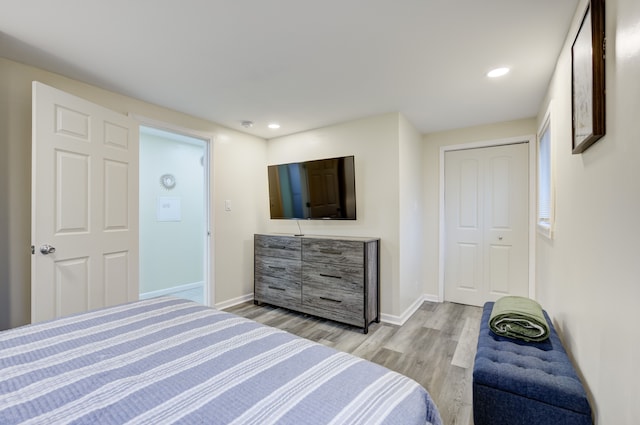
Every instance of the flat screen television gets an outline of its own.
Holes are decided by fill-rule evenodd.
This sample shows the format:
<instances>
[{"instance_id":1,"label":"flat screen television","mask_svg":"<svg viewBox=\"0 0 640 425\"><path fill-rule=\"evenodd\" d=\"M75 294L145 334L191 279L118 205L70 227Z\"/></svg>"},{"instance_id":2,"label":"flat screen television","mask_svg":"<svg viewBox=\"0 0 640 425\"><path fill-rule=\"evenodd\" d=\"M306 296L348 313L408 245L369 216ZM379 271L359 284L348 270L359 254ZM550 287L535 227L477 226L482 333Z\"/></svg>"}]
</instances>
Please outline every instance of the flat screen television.
<instances>
[{"instance_id":1,"label":"flat screen television","mask_svg":"<svg viewBox=\"0 0 640 425\"><path fill-rule=\"evenodd\" d=\"M354 156L341 157L275 165L268 166L270 213L271 219L307 219L330 220L356 220L356 206Z\"/></svg>"}]
</instances>

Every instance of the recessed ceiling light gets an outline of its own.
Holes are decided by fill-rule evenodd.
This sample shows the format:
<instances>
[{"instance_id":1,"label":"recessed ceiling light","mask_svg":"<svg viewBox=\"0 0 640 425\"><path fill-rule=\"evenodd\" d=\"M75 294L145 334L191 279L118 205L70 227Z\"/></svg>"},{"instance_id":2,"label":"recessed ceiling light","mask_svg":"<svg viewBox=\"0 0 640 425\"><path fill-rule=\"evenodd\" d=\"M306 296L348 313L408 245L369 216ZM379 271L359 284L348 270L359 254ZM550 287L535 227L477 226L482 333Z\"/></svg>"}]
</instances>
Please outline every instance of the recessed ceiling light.
<instances>
[{"instance_id":1,"label":"recessed ceiling light","mask_svg":"<svg viewBox=\"0 0 640 425\"><path fill-rule=\"evenodd\" d=\"M505 67L501 67L492 70L487 73L488 78L494 78L506 75L510 70L509 68Z\"/></svg>"},{"instance_id":2,"label":"recessed ceiling light","mask_svg":"<svg viewBox=\"0 0 640 425\"><path fill-rule=\"evenodd\" d=\"M270 123L269 125L268 123L268 128L273 129L279 129L280 127L281 126L277 123Z\"/></svg>"}]
</instances>

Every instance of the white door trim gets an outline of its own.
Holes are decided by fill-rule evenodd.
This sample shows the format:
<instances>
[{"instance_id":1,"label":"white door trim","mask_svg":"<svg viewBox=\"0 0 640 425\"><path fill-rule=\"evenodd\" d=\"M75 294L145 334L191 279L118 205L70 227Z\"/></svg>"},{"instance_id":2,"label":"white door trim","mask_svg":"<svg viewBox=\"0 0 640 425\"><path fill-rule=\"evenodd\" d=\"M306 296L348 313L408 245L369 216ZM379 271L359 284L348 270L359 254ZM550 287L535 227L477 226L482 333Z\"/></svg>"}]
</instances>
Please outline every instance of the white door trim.
<instances>
[{"instance_id":1,"label":"white door trim","mask_svg":"<svg viewBox=\"0 0 640 425\"><path fill-rule=\"evenodd\" d=\"M205 246L206 253L205 272L204 280L205 294L205 305L210 306L215 306L215 278L210 271L215 270L215 242L212 236L213 234L212 223L215 223L214 210L211 205L213 197L211 175L211 169L213 162L213 146L215 142L213 135L162 121L139 115L130 113L129 116L136 120L140 125L151 127L169 132L180 134L185 136L203 140L206 144L205 148L208 159L208 165L205 170L205 176L204 189L208 195L205 207L207 212L205 216L207 220L208 237Z\"/></svg>"},{"instance_id":2,"label":"white door trim","mask_svg":"<svg viewBox=\"0 0 640 425\"><path fill-rule=\"evenodd\" d=\"M440 146L439 175L439 252L438 275L438 301L443 303L444 299L445 236L445 203L444 199L445 193L445 184L444 180L445 172L445 153L451 151L499 146L520 143L528 143L529 147L529 229L528 233L529 239L529 298L535 298L535 243L536 192L535 188L536 180L536 135L526 135L522 136L502 139L481 141L445 146Z\"/></svg>"}]
</instances>

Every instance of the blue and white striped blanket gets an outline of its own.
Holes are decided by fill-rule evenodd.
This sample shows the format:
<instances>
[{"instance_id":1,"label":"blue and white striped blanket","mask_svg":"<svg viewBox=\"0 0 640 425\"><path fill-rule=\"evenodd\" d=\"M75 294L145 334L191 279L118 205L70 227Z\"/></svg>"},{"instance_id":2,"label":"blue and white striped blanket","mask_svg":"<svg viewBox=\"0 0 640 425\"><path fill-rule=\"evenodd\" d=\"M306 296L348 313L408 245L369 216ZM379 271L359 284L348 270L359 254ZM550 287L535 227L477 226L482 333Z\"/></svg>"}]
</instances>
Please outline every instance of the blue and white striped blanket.
<instances>
[{"instance_id":1,"label":"blue and white striped blanket","mask_svg":"<svg viewBox=\"0 0 640 425\"><path fill-rule=\"evenodd\" d=\"M181 299L162 297L118 306L6 331L0 333L0 424L246 424L389 424L408 425L441 424L437 410L427 392L414 381L380 366L256 322Z\"/></svg>"}]
</instances>

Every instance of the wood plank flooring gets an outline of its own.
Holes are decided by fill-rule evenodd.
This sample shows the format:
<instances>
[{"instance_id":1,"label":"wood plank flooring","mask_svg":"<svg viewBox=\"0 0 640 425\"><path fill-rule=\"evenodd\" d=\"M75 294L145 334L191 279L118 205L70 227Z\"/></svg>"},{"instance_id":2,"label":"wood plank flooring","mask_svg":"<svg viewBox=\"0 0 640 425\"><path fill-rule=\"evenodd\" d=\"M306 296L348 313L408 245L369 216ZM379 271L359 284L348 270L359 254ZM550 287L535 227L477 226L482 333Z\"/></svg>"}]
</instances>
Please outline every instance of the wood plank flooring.
<instances>
[{"instance_id":1,"label":"wood plank flooring","mask_svg":"<svg viewBox=\"0 0 640 425\"><path fill-rule=\"evenodd\" d=\"M473 425L472 414L472 370L475 354L482 308L452 303L424 303L402 327L384 323L372 324L366 336L357 328L267 305L256 306L250 301L225 310L231 312L358 356L379 364L410 377L418 382L428 390L438 407L445 425Z\"/></svg>"}]
</instances>

